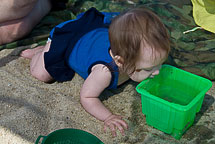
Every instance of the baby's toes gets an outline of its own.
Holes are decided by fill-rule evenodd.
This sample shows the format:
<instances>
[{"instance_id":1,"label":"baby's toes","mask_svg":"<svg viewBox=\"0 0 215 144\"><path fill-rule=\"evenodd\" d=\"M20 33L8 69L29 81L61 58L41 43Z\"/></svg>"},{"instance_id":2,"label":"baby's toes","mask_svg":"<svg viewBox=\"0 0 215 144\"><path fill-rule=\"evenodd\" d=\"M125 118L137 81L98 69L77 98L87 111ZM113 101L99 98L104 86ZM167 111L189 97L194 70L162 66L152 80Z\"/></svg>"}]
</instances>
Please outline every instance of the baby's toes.
<instances>
[{"instance_id":1,"label":"baby's toes","mask_svg":"<svg viewBox=\"0 0 215 144\"><path fill-rule=\"evenodd\" d=\"M30 59L33 57L34 53L32 50L33 49L27 49L23 51L22 51L20 55L22 57Z\"/></svg>"}]
</instances>

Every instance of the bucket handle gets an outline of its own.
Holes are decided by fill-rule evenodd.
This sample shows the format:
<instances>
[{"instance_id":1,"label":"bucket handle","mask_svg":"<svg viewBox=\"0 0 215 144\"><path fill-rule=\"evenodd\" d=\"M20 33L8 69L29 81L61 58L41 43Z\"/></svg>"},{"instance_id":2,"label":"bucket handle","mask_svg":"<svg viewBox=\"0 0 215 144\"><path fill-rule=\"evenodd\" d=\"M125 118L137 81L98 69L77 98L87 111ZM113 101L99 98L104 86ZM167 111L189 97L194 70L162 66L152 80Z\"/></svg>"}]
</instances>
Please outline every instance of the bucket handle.
<instances>
[{"instance_id":1,"label":"bucket handle","mask_svg":"<svg viewBox=\"0 0 215 144\"><path fill-rule=\"evenodd\" d=\"M48 136L44 136L40 135L37 139L35 143L36 144L38 144L41 138L43 138L43 140ZM43 144L43 141L42 142Z\"/></svg>"}]
</instances>

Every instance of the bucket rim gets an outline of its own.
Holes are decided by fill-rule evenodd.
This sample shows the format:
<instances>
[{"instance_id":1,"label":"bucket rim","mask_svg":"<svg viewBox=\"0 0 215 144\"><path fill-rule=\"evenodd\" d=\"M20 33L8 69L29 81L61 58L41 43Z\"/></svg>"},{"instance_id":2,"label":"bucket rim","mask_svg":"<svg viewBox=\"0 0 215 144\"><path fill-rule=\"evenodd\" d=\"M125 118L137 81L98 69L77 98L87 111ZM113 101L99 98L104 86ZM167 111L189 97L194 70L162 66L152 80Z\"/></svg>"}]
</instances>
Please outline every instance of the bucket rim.
<instances>
[{"instance_id":1,"label":"bucket rim","mask_svg":"<svg viewBox=\"0 0 215 144\"><path fill-rule=\"evenodd\" d=\"M58 129L54 130L51 132L46 136L41 136L43 135L38 136L38 138L41 137L39 138L43 137L44 138L41 143L44 144L48 138L52 137L54 134L63 132L64 131L71 131L76 132L76 131L82 134L86 134L87 138L89 135L89 137L94 138L98 140L99 144L105 144L100 140L102 139L100 139L96 136L91 133L91 132L80 129L74 128L60 128L62 129ZM37 144L36 142L35 144Z\"/></svg>"},{"instance_id":2,"label":"bucket rim","mask_svg":"<svg viewBox=\"0 0 215 144\"><path fill-rule=\"evenodd\" d=\"M149 78L144 80L137 85L136 87L136 91L141 94L141 98L143 96L143 92L141 91L144 91L144 96L152 99L160 103L162 103L171 107L182 111L186 111L190 109L195 103L197 101L203 97L204 97L206 93L212 86L213 85L211 81L205 78L194 74L181 69L167 64L163 64L165 65L162 65L162 69L163 68L167 67L165 68L177 69L177 70L182 72L193 77L195 77L199 79L200 81L200 79L206 83L205 87L203 88L201 92L199 92L196 96L191 102L186 105L182 105L174 103L169 102L161 98L157 97L153 95L147 91L142 89L140 91L140 89L146 82L150 80Z\"/></svg>"}]
</instances>

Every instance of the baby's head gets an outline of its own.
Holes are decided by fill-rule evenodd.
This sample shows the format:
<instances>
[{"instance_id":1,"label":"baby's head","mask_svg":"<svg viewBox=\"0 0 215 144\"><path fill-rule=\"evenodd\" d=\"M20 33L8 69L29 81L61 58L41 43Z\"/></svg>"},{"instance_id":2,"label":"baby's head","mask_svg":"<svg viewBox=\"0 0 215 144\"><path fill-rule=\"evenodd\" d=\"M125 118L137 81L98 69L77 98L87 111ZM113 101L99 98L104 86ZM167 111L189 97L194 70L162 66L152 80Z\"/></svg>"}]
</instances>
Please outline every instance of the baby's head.
<instances>
[{"instance_id":1,"label":"baby's head","mask_svg":"<svg viewBox=\"0 0 215 144\"><path fill-rule=\"evenodd\" d=\"M115 62L121 70L129 74L130 78L135 81L139 82L149 77L153 77L155 75L159 74L159 70L162 64L166 59L170 50L169 41L169 36L167 30L164 25L158 17L151 11L144 8L136 8L121 14L115 18L113 20L109 28L109 36L111 47L111 51Z\"/></svg>"}]
</instances>

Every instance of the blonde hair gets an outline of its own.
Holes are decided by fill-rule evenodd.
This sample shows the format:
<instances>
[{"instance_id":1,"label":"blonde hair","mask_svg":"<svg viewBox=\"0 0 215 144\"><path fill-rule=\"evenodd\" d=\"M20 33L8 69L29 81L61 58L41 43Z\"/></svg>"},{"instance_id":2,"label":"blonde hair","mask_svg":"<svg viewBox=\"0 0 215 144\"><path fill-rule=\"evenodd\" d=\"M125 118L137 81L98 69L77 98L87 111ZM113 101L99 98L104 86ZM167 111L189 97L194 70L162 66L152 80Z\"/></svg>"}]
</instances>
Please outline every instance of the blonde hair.
<instances>
[{"instance_id":1,"label":"blonde hair","mask_svg":"<svg viewBox=\"0 0 215 144\"><path fill-rule=\"evenodd\" d=\"M113 19L111 24L109 28L109 37L111 46L111 50L114 56L117 55L121 56L123 59L123 71L127 72L128 68L129 69L133 71L135 70L135 64L138 59L140 55L140 47L141 43L142 43L144 47L147 43L153 50L154 51L162 51L162 50L166 52L166 57L167 57L170 50L169 37L167 30L164 25L158 17L158 16L151 11L146 9L147 8L140 7L142 8L135 8L123 13L122 13Z\"/></svg>"}]
</instances>

